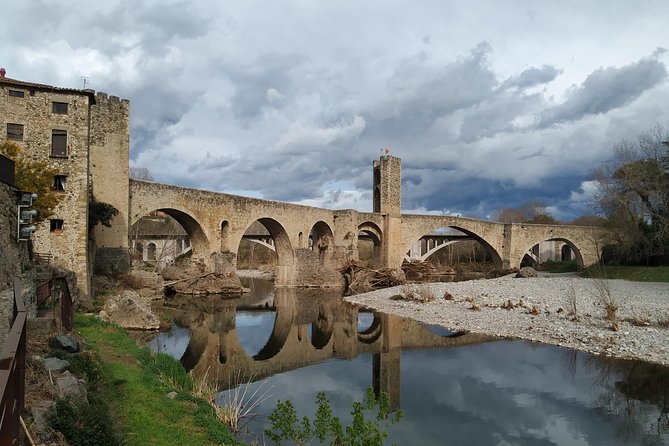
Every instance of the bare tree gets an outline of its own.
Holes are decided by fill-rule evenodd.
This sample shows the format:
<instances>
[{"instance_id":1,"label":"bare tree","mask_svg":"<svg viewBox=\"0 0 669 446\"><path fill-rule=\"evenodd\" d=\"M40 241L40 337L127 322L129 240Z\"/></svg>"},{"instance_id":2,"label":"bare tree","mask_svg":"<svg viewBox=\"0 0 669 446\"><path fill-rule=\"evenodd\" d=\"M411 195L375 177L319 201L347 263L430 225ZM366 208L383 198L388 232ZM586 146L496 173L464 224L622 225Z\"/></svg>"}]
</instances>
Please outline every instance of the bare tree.
<instances>
[{"instance_id":1,"label":"bare tree","mask_svg":"<svg viewBox=\"0 0 669 446\"><path fill-rule=\"evenodd\" d=\"M650 130L641 134L635 141L622 140L615 145L613 157L593 171L593 179L598 183L598 191L595 197L597 208L615 224L618 241L618 255L624 259L631 261L642 261L659 256L669 260L669 158L666 147L661 143L669 138L669 124L663 126L657 125Z\"/></svg>"},{"instance_id":2,"label":"bare tree","mask_svg":"<svg viewBox=\"0 0 669 446\"><path fill-rule=\"evenodd\" d=\"M155 181L152 175L148 169L144 167L131 167L129 173L130 178L138 180Z\"/></svg>"},{"instance_id":3,"label":"bare tree","mask_svg":"<svg viewBox=\"0 0 669 446\"><path fill-rule=\"evenodd\" d=\"M547 210L547 206L541 200L528 200L518 208L502 208L498 215L497 220L504 223L535 223L548 224L556 222Z\"/></svg>"}]
</instances>

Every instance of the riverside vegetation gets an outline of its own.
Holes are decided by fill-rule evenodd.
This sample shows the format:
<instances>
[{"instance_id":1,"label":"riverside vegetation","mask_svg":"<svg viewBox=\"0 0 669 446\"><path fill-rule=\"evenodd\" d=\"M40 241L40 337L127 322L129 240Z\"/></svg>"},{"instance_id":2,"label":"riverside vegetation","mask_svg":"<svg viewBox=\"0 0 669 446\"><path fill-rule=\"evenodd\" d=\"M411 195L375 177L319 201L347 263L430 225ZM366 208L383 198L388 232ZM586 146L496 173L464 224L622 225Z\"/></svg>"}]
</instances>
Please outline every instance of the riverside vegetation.
<instances>
[{"instance_id":1,"label":"riverside vegetation","mask_svg":"<svg viewBox=\"0 0 669 446\"><path fill-rule=\"evenodd\" d=\"M71 446L104 445L167 445L172 444L187 445L232 445L241 444L217 418L215 410L207 400L193 394L194 382L179 363L167 355L150 352L148 348L139 347L124 329L102 321L93 316L77 314L75 322L76 329L85 339L93 353L77 360L68 354L67 360L81 363L87 383L89 403L77 403L67 400L58 401L50 415L54 428L60 429ZM175 392L173 399L166 396L169 392Z\"/></svg>"},{"instance_id":2,"label":"riverside vegetation","mask_svg":"<svg viewBox=\"0 0 669 446\"><path fill-rule=\"evenodd\" d=\"M181 364L166 354L151 352L147 347L139 347L123 328L103 321L94 316L77 314L75 322L77 330L87 343L89 349L86 353L72 354L57 349L48 354L69 361L71 371L86 382L87 398L78 400L59 398L46 416L51 427L60 432L71 446L162 445L243 445L232 432L239 432L241 420L253 416L252 411L258 404L268 398L267 392L246 396L245 389L237 392L238 397L220 406L216 405L217 388L207 383L207 376L195 378L184 370ZM404 413L400 411L390 415L388 395L382 392L377 399L370 388L362 402L354 402L351 414L353 419L350 425L343 426L339 418L335 417L324 393L317 394L317 409L313 424L306 416L299 420L291 401L279 401L269 420L272 428L265 430L266 437L280 445L284 440L305 446L315 439L322 443L328 438L334 446L382 446L387 436L386 428L400 421Z\"/></svg>"}]
</instances>

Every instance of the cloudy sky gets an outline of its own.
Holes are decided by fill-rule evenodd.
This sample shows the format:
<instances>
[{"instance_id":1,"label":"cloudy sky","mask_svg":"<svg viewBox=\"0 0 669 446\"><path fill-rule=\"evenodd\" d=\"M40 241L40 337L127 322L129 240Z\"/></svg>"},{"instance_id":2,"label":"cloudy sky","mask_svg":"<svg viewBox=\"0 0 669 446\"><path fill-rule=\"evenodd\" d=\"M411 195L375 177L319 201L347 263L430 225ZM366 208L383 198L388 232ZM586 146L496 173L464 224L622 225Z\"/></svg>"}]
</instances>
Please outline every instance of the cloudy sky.
<instances>
[{"instance_id":1,"label":"cloudy sky","mask_svg":"<svg viewBox=\"0 0 669 446\"><path fill-rule=\"evenodd\" d=\"M403 159L403 210L495 217L501 207L517 206L529 199L544 200L558 218L570 219L586 211L593 184L588 182L590 170L610 155L613 142L632 137L658 123L669 124L669 5L666 0L538 1L305 1L109 1L27 0L3 5L4 24L0 30L0 65L15 79L79 88L85 75L91 88L131 100L131 166L148 168L159 182L329 207L371 210L371 164L384 146Z\"/></svg>"}]
</instances>

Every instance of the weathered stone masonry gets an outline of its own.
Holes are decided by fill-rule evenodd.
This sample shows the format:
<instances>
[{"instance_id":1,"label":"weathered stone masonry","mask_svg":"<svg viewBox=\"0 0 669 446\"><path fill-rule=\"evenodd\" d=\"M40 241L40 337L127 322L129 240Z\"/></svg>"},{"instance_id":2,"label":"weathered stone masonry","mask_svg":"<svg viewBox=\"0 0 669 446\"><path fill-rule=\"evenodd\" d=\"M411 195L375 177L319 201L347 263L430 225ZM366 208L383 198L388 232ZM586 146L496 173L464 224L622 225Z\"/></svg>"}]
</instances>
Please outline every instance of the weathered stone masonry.
<instances>
[{"instance_id":1,"label":"weathered stone masonry","mask_svg":"<svg viewBox=\"0 0 669 446\"><path fill-rule=\"evenodd\" d=\"M0 138L9 139L23 148L22 156L45 161L59 172L62 179L62 200L48 220L41 222L34 236L33 244L35 252L52 254L54 264L76 272L82 299L87 299L90 291L88 207L90 190L95 189L96 198L114 204L121 212L112 230L98 232L98 242L104 248L123 248L127 257L127 190L129 119L129 105L127 101L101 94L95 95L94 91L61 88L0 77ZM56 139L65 141L64 147L56 145ZM17 127L23 132L19 136L15 131Z\"/></svg>"}]
</instances>

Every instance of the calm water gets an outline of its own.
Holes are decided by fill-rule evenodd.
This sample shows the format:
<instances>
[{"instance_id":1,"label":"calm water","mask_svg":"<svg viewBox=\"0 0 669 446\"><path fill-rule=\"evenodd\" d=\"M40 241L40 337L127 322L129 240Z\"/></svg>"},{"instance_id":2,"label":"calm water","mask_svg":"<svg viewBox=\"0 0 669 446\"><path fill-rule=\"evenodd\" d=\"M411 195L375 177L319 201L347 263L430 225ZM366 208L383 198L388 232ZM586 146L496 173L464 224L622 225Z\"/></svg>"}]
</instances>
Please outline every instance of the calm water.
<instances>
[{"instance_id":1,"label":"calm water","mask_svg":"<svg viewBox=\"0 0 669 446\"><path fill-rule=\"evenodd\" d=\"M259 416L246 427L259 436L277 400L291 399L300 415L313 415L316 392L325 391L336 414L346 420L353 401L361 400L368 386L389 393L393 407L401 407L406 413L400 424L390 429L390 441L404 445L669 445L669 369L636 362L607 360L571 350L518 341L496 341L469 333L459 336L445 330L378 313L365 312L321 291L274 290L268 282L252 281L253 293L240 299L176 297L172 302L175 325L150 343L152 349L165 352L181 360L187 369L204 373L222 389L218 399L225 400L237 383L251 382L250 391L262 385L273 396L258 408Z\"/></svg>"}]
</instances>

